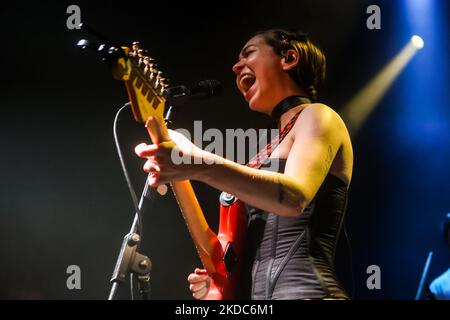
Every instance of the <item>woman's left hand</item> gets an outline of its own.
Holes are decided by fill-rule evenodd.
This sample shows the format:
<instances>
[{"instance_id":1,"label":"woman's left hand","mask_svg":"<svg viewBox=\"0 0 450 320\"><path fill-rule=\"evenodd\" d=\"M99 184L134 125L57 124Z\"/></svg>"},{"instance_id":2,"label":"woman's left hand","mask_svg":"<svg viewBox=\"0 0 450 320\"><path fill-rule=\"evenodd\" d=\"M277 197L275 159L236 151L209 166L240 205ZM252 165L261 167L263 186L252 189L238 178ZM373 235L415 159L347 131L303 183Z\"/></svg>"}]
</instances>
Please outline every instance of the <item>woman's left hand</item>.
<instances>
[{"instance_id":1,"label":"woman's left hand","mask_svg":"<svg viewBox=\"0 0 450 320\"><path fill-rule=\"evenodd\" d=\"M151 144L141 143L135 147L135 152L139 157L148 159L143 168L145 172L151 173L150 186L154 187L174 181L189 179L196 179L204 165L203 159L205 155L205 152L193 144L190 140L180 133L173 130L169 130L170 140L157 144Z\"/></svg>"}]
</instances>

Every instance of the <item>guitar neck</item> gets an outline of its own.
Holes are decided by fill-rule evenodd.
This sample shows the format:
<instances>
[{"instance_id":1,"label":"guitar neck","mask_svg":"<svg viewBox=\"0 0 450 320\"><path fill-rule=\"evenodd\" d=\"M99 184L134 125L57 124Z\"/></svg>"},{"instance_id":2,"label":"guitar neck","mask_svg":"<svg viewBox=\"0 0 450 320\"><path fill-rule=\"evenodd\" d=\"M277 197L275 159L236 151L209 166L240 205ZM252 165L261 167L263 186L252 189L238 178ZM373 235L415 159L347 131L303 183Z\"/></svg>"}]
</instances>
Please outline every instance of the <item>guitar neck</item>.
<instances>
[{"instance_id":1,"label":"guitar neck","mask_svg":"<svg viewBox=\"0 0 450 320\"><path fill-rule=\"evenodd\" d=\"M157 144L171 140L163 118L166 98L164 90L168 85L168 81L156 67L153 59L145 54L136 41L131 48L122 47L123 55L113 63L112 68L114 78L124 81L131 104L135 120L141 123L145 122L150 137L153 143ZM216 270L213 259L221 254L221 247L216 235L210 228L207 223L190 182L186 181L178 181L170 184L174 193L201 260L205 268L210 274L214 274Z\"/></svg>"},{"instance_id":2,"label":"guitar neck","mask_svg":"<svg viewBox=\"0 0 450 320\"><path fill-rule=\"evenodd\" d=\"M199 256L205 269L211 274L215 273L216 269L213 260L214 255L220 247L217 236L210 228L206 220L199 204L192 186L189 180L171 182L171 186L188 229L196 247Z\"/></svg>"},{"instance_id":3,"label":"guitar neck","mask_svg":"<svg viewBox=\"0 0 450 320\"><path fill-rule=\"evenodd\" d=\"M172 182L171 186L186 224L193 240L200 258L205 269L211 274L215 273L215 265L213 261L214 257L221 253L221 247L216 234L210 228L205 218L192 186L189 180ZM147 130L154 144L158 144L162 142L170 140L167 128L163 119L158 117L150 117L146 123Z\"/></svg>"}]
</instances>

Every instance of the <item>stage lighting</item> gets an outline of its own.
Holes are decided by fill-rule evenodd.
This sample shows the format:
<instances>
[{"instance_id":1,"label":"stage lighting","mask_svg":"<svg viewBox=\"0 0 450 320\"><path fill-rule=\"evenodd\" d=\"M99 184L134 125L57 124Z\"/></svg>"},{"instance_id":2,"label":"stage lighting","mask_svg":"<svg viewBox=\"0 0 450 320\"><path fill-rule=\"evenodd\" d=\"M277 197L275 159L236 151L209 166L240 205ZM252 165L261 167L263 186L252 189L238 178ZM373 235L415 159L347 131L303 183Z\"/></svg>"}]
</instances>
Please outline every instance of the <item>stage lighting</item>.
<instances>
[{"instance_id":1,"label":"stage lighting","mask_svg":"<svg viewBox=\"0 0 450 320\"><path fill-rule=\"evenodd\" d=\"M418 42L417 44L411 39L397 55L393 57L391 61L382 68L371 80L344 105L341 111L341 115L344 120L351 135L354 135L364 123L392 85L395 80L418 51ZM417 36L421 41L423 46L423 42L421 38Z\"/></svg>"},{"instance_id":2,"label":"stage lighting","mask_svg":"<svg viewBox=\"0 0 450 320\"><path fill-rule=\"evenodd\" d=\"M416 35L415 35L411 37L411 41L414 46L418 49L422 49L424 46L424 41L420 36Z\"/></svg>"}]
</instances>

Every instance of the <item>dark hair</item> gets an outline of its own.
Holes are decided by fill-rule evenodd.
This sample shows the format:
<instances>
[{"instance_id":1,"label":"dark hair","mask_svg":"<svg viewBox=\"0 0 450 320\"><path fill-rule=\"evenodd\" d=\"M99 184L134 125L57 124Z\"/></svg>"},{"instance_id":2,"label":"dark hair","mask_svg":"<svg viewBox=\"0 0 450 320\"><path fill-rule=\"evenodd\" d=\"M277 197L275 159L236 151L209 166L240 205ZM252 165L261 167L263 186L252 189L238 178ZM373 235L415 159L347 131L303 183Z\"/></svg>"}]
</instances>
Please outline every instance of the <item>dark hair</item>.
<instances>
[{"instance_id":1,"label":"dark hair","mask_svg":"<svg viewBox=\"0 0 450 320\"><path fill-rule=\"evenodd\" d=\"M322 86L325 79L326 65L326 61L325 56L319 48L311 42L305 34L301 32L281 29L271 29L263 31L259 31L254 34L254 36L262 36L268 45L272 47L277 54L284 55L286 50L293 49L297 51L299 55L299 62L296 68L292 70L291 75L295 82L301 86L313 101L317 101L317 92Z\"/></svg>"}]
</instances>

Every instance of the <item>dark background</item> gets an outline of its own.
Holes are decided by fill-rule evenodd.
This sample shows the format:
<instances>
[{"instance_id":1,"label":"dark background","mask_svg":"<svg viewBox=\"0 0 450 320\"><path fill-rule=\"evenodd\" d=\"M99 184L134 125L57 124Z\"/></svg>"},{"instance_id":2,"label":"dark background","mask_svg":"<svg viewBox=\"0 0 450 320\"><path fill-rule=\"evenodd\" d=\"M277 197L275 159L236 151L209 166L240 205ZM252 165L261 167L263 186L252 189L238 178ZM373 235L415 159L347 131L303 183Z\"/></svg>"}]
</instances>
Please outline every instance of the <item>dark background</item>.
<instances>
[{"instance_id":1,"label":"dark background","mask_svg":"<svg viewBox=\"0 0 450 320\"><path fill-rule=\"evenodd\" d=\"M109 281L123 236L128 232L133 216L132 205L115 150L112 134L112 123L116 110L128 99L123 84L113 79L107 67L93 54L79 51L74 45L84 34L66 28L66 6L76 4L81 7L82 20L125 46L138 39L158 61L173 85L194 83L203 79L219 79L223 85L223 95L214 99L189 103L177 116L176 127L191 128L194 120L203 120L203 128L258 128L267 125L268 119L249 110L236 88L231 68L243 44L254 31L274 27L292 27L304 30L326 52L328 79L321 100L338 110L400 50L415 32L429 32L424 49L417 54L396 81L362 129L353 139L355 163L346 223L352 250L342 238L338 251L337 268L345 286L355 299L412 299L415 295L427 253L434 250L428 282L450 266L449 251L443 240L439 224L450 209L450 103L448 95L449 66L448 1L432 1L433 10L422 13L433 26L414 25L418 18L410 15L406 1L238 1L194 3L160 2L62 1L58 4L36 3L2 4L0 36L2 43L0 66L1 119L0 138L2 155L0 159L0 299L105 299L109 291ZM145 216L143 253L149 255L153 263L152 284L154 299L190 299L186 277L200 263L172 194L156 200L153 213ZM136 190L141 190L145 179L141 161L134 156L133 147L146 139L145 130L126 113L119 123L120 137ZM195 182L197 194L211 225L216 229L218 217L218 191ZM67 290L65 269L70 265L79 265L82 273L81 290ZM379 4L382 14L382 30L368 30L366 9L369 4ZM368 290L366 268L374 264L381 267L381 290ZM126 299L130 294L124 286L119 297Z\"/></svg>"}]
</instances>

